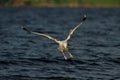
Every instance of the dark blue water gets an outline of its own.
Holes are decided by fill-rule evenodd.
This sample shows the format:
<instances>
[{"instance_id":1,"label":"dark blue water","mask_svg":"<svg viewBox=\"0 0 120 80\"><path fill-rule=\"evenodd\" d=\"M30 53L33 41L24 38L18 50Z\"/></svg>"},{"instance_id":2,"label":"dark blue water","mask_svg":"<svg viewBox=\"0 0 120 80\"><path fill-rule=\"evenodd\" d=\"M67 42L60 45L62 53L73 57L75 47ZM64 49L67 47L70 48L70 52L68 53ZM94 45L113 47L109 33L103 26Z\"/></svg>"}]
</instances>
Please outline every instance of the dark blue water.
<instances>
[{"instance_id":1,"label":"dark blue water","mask_svg":"<svg viewBox=\"0 0 120 80\"><path fill-rule=\"evenodd\" d=\"M120 80L120 8L49 8L29 7L14 8L12 7L0 7L0 80ZM65 39L70 29L74 28L80 21L84 14L88 15L87 16L87 20L84 23L72 36L72 37L69 42L69 48L71 52L74 56L75 57L71 59L67 53L67 57L70 58L66 61L65 61L62 54L57 50L57 45L53 42L43 37L32 34L30 34L24 31L19 27L24 26L28 28L33 31L41 32L46 33L60 40Z\"/></svg>"}]
</instances>

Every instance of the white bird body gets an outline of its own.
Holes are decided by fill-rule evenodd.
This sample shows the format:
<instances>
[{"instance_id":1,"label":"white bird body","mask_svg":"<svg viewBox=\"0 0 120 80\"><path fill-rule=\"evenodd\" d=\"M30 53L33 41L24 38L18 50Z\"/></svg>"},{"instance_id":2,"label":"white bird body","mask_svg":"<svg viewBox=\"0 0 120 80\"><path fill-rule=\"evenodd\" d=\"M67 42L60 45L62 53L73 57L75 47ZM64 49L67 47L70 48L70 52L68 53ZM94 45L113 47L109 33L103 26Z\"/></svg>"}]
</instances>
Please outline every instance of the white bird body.
<instances>
[{"instance_id":1,"label":"white bird body","mask_svg":"<svg viewBox=\"0 0 120 80\"><path fill-rule=\"evenodd\" d=\"M73 55L69 52L68 47L68 43L67 45L68 40L72 37L71 36L76 29L81 25L82 25L83 21L87 20L86 19L86 16L83 17L85 18L83 18L81 23L78 23L80 24L71 30L70 31L66 39L65 40L61 40L61 41L54 38L46 34L35 32L33 32L23 27L22 28L26 31L30 33L36 34L39 35L46 37L51 40L56 41L54 42L58 43L59 46L58 49L61 53L62 52L63 55L65 60L67 60L67 58L64 53L64 51L67 51L72 59Z\"/></svg>"},{"instance_id":2,"label":"white bird body","mask_svg":"<svg viewBox=\"0 0 120 80\"><path fill-rule=\"evenodd\" d=\"M64 41L58 41L59 46L58 49L63 52L63 51L67 51L68 49L67 41L63 40Z\"/></svg>"}]
</instances>

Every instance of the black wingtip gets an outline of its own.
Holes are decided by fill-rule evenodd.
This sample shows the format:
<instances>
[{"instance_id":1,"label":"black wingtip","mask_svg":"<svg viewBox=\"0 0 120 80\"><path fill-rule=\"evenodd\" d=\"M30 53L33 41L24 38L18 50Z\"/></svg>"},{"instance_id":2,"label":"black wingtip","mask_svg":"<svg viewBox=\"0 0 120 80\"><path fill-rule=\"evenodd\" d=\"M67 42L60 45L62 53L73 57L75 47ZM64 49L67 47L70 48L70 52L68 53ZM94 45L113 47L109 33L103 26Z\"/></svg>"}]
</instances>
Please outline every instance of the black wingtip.
<instances>
[{"instance_id":1,"label":"black wingtip","mask_svg":"<svg viewBox=\"0 0 120 80\"><path fill-rule=\"evenodd\" d=\"M31 33L31 31L26 28L22 26L21 28L29 33Z\"/></svg>"},{"instance_id":2,"label":"black wingtip","mask_svg":"<svg viewBox=\"0 0 120 80\"><path fill-rule=\"evenodd\" d=\"M82 20L83 21L85 21L87 17L85 14L84 17Z\"/></svg>"}]
</instances>

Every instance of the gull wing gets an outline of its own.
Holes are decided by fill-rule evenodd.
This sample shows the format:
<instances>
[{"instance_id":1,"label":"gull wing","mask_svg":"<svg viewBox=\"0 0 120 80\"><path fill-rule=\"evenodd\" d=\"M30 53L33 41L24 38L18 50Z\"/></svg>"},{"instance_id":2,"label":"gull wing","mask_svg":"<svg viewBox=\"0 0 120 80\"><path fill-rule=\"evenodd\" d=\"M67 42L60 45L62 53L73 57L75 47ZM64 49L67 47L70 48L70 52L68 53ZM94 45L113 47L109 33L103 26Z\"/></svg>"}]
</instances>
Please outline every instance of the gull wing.
<instances>
[{"instance_id":1,"label":"gull wing","mask_svg":"<svg viewBox=\"0 0 120 80\"><path fill-rule=\"evenodd\" d=\"M51 40L56 41L54 42L58 43L58 40L46 34L35 32L33 32L29 30L26 28L23 27L21 28L29 33L31 33L39 35L46 37Z\"/></svg>"},{"instance_id":2,"label":"gull wing","mask_svg":"<svg viewBox=\"0 0 120 80\"><path fill-rule=\"evenodd\" d=\"M58 43L58 40L46 34L35 32L31 32L34 34L40 35L48 38L49 39L54 41Z\"/></svg>"},{"instance_id":3,"label":"gull wing","mask_svg":"<svg viewBox=\"0 0 120 80\"><path fill-rule=\"evenodd\" d=\"M70 31L66 39L65 38L66 41L70 39L71 37L71 36L76 29L81 26L84 21L86 20L86 16L84 16L84 18L82 20L79 24L79 25L76 26L76 27L71 30Z\"/></svg>"}]
</instances>

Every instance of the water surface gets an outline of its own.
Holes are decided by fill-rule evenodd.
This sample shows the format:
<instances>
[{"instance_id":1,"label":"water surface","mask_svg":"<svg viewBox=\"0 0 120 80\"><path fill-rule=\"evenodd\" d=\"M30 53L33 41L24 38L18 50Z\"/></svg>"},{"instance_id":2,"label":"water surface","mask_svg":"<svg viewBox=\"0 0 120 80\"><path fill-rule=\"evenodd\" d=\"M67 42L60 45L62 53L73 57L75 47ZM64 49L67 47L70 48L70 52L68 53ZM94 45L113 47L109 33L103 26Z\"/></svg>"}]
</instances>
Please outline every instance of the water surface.
<instances>
[{"instance_id":1,"label":"water surface","mask_svg":"<svg viewBox=\"0 0 120 80\"><path fill-rule=\"evenodd\" d=\"M9 7L0 7L0 80L120 80L120 14L120 8L49 8L29 7L23 7L19 8ZM69 55L66 53L69 60L65 61L62 54L57 50L57 44L51 41L46 38L32 34L30 34L24 31L19 27L24 26L28 28L33 31L41 32L49 34L54 37L61 40L66 38L67 35L70 29L74 28L80 21L84 14L88 15L87 16L87 19L85 23L72 35L72 37L69 42L69 48L74 57L73 59L69 58Z\"/></svg>"}]
</instances>

